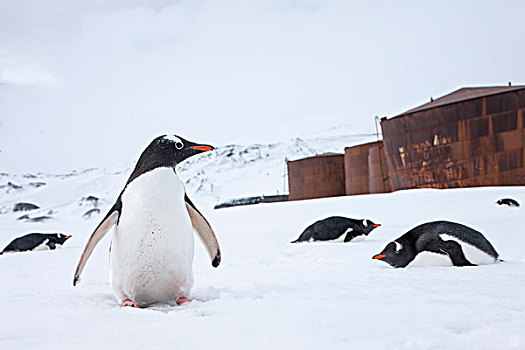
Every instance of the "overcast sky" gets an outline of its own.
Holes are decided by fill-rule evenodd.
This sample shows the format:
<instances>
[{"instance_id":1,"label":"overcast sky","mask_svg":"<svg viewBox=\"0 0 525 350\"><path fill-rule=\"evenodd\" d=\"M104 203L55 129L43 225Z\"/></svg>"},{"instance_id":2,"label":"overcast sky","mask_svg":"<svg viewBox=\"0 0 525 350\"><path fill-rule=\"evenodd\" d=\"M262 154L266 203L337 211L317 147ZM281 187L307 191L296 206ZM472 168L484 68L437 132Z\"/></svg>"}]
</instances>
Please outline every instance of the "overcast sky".
<instances>
[{"instance_id":1,"label":"overcast sky","mask_svg":"<svg viewBox=\"0 0 525 350\"><path fill-rule=\"evenodd\" d=\"M0 171L66 170L75 168L106 167L135 159L154 136L168 132L181 135L195 141L219 145L279 141L339 125L352 124L357 132L374 129L374 116L393 116L463 86L525 84L524 48L523 44L525 1L351 1L275 0L246 1L164 0L0 0Z\"/></svg>"}]
</instances>

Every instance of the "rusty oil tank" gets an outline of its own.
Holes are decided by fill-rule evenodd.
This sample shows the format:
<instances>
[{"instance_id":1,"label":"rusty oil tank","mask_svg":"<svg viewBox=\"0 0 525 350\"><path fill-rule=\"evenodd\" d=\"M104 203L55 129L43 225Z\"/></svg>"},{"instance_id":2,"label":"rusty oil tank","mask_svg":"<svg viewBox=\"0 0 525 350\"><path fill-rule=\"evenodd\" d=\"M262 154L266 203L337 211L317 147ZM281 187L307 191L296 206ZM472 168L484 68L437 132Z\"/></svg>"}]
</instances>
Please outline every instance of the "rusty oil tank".
<instances>
[{"instance_id":1,"label":"rusty oil tank","mask_svg":"<svg viewBox=\"0 0 525 350\"><path fill-rule=\"evenodd\" d=\"M502 185L525 185L524 151L525 143L525 86L463 88L391 119L382 118L381 125L388 169L393 190L430 187L435 188L449 188Z\"/></svg>"},{"instance_id":2,"label":"rusty oil tank","mask_svg":"<svg viewBox=\"0 0 525 350\"><path fill-rule=\"evenodd\" d=\"M382 193L391 192L392 190L389 177L384 147L382 142L377 142L369 148L368 157L369 185L369 193Z\"/></svg>"},{"instance_id":3,"label":"rusty oil tank","mask_svg":"<svg viewBox=\"0 0 525 350\"><path fill-rule=\"evenodd\" d=\"M352 195L365 194L369 193L369 149L378 144L378 142L372 142L356 146L345 148L345 154L344 158L345 162L345 169L346 195Z\"/></svg>"},{"instance_id":4,"label":"rusty oil tank","mask_svg":"<svg viewBox=\"0 0 525 350\"><path fill-rule=\"evenodd\" d=\"M303 159L287 162L289 190L289 200L295 200L319 198L345 195L344 154L339 154L329 153Z\"/></svg>"}]
</instances>

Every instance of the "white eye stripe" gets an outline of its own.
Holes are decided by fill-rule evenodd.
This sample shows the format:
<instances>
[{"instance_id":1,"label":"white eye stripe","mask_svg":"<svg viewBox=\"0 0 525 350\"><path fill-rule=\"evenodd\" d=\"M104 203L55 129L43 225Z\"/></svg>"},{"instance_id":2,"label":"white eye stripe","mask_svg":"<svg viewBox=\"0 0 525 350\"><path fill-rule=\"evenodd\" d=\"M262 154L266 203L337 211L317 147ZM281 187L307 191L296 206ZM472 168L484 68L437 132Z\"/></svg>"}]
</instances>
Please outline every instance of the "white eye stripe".
<instances>
[{"instance_id":1,"label":"white eye stripe","mask_svg":"<svg viewBox=\"0 0 525 350\"><path fill-rule=\"evenodd\" d=\"M363 219L363 226L366 227L368 226L366 218L364 221Z\"/></svg>"},{"instance_id":2,"label":"white eye stripe","mask_svg":"<svg viewBox=\"0 0 525 350\"><path fill-rule=\"evenodd\" d=\"M163 137L165 138L164 139L172 141L176 143L182 143L182 142L179 138L174 135L167 135Z\"/></svg>"},{"instance_id":3,"label":"white eye stripe","mask_svg":"<svg viewBox=\"0 0 525 350\"><path fill-rule=\"evenodd\" d=\"M179 150L183 148L184 147L184 143L181 140L181 139L173 135L168 135L164 136L164 139L174 142L175 148Z\"/></svg>"},{"instance_id":4,"label":"white eye stripe","mask_svg":"<svg viewBox=\"0 0 525 350\"><path fill-rule=\"evenodd\" d=\"M394 241L394 242L396 246L396 252L399 252L403 247L404 246L396 241Z\"/></svg>"}]
</instances>

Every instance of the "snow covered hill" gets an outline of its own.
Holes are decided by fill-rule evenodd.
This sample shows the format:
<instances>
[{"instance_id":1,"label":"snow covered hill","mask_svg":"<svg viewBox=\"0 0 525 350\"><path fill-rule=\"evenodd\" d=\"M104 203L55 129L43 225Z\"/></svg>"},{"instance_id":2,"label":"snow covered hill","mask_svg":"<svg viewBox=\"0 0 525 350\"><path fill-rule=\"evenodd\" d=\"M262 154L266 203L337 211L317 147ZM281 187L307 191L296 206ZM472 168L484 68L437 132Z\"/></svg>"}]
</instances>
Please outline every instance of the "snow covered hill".
<instances>
[{"instance_id":1,"label":"snow covered hill","mask_svg":"<svg viewBox=\"0 0 525 350\"><path fill-rule=\"evenodd\" d=\"M145 309L120 308L108 283L108 236L97 248L87 265L82 281L76 288L72 286L73 271L89 235L115 199L129 175L132 164L122 169L90 169L60 175L40 174L0 174L0 243L3 247L13 238L29 232L61 232L74 235L60 250L7 254L0 257L2 316L0 320L0 348L107 349L164 348L199 349L379 349L525 349L525 264L522 208L504 208L493 203L499 198L512 197L525 204L525 187L507 187L448 190L417 190L392 193L267 204L212 210L217 201L254 194L274 194L283 190L284 160L331 151L342 152L343 147L370 140L370 136L346 138L331 133L271 145L227 146L194 158L180 165L178 171L187 183L187 190L215 228L223 252L223 260L218 269L213 269L201 243L196 243L194 301L179 307L164 304ZM394 269L372 258L390 241L421 222L443 219L464 223L484 233L506 262L479 267ZM383 225L362 242L343 244L316 243L290 244L307 225L331 215L367 218ZM13 212L16 203L34 203L40 209Z\"/></svg>"},{"instance_id":2,"label":"snow covered hill","mask_svg":"<svg viewBox=\"0 0 525 350\"><path fill-rule=\"evenodd\" d=\"M287 192L286 160L292 160L329 152L343 152L345 147L375 139L375 135L369 133L353 134L344 134L352 130L352 126L342 126L335 130L325 130L317 134L273 144L231 145L220 147L213 151L189 159L178 166L177 171L179 175L185 182L188 194L212 205L218 202L238 197L257 195L282 194ZM63 174L14 174L0 173L0 213L8 214L17 202L34 200L43 209L30 215L34 216L44 216L51 211L51 216L58 216L62 210L72 215L85 214L79 207L83 198L94 196L101 199L96 208L101 208L112 203L122 188L133 168L134 162L130 161L120 169L86 169Z\"/></svg>"},{"instance_id":3,"label":"snow covered hill","mask_svg":"<svg viewBox=\"0 0 525 350\"><path fill-rule=\"evenodd\" d=\"M203 197L212 197L219 201L245 196L280 194L287 193L288 189L286 174L286 160L294 160L329 152L343 153L346 146L351 146L367 141L374 140L375 136L371 134L360 134L351 136L337 135L318 136L309 138L297 138L284 143L268 144L256 144L247 146L233 145L226 146L198 157L191 158L179 166L178 170L181 176L186 179L186 184L189 191Z\"/></svg>"}]
</instances>

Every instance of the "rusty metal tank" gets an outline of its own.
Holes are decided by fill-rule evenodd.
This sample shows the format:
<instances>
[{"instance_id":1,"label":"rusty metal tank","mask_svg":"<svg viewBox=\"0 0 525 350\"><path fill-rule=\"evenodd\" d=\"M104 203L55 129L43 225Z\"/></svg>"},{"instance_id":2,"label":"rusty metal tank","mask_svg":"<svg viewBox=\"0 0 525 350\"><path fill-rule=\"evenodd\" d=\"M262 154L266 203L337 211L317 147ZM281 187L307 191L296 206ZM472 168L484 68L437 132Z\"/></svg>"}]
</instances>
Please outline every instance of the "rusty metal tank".
<instances>
[{"instance_id":1,"label":"rusty metal tank","mask_svg":"<svg viewBox=\"0 0 525 350\"><path fill-rule=\"evenodd\" d=\"M524 151L525 143L525 86L464 88L390 119L382 118L381 125L388 169L393 190L430 187L435 188L448 188L501 185L525 185Z\"/></svg>"},{"instance_id":2,"label":"rusty metal tank","mask_svg":"<svg viewBox=\"0 0 525 350\"><path fill-rule=\"evenodd\" d=\"M289 200L295 200L319 198L345 195L344 154L336 154L330 153L288 162L287 161L288 172L289 194Z\"/></svg>"},{"instance_id":3,"label":"rusty metal tank","mask_svg":"<svg viewBox=\"0 0 525 350\"><path fill-rule=\"evenodd\" d=\"M369 148L368 158L369 180L369 193L384 193L392 191L388 171L384 147L382 142L378 142Z\"/></svg>"},{"instance_id":4,"label":"rusty metal tank","mask_svg":"<svg viewBox=\"0 0 525 350\"><path fill-rule=\"evenodd\" d=\"M345 148L345 169L346 195L352 195L365 194L369 193L369 149L377 144L379 142L373 142Z\"/></svg>"}]
</instances>

